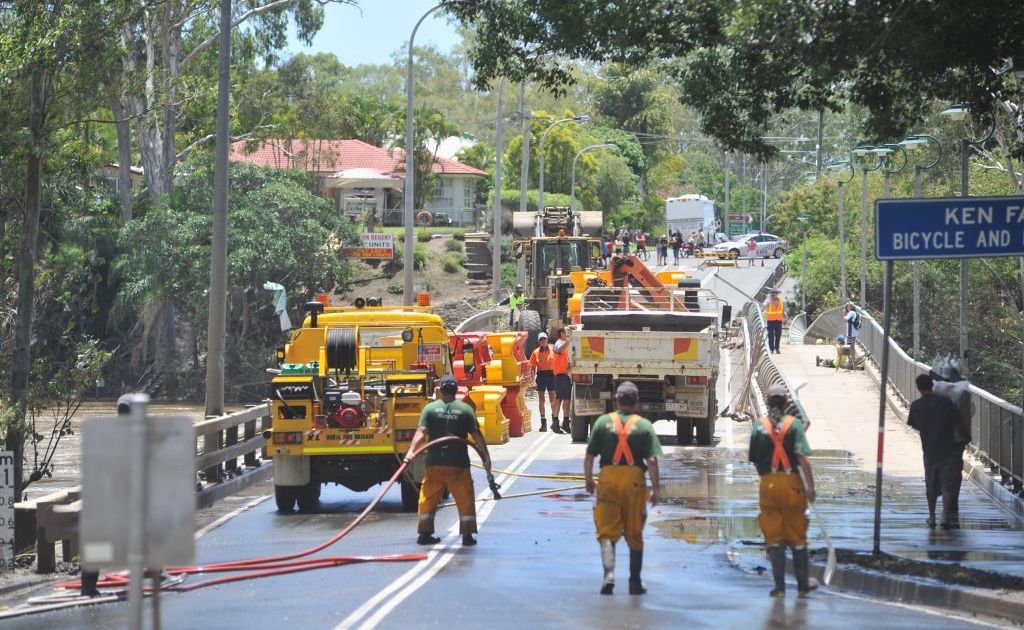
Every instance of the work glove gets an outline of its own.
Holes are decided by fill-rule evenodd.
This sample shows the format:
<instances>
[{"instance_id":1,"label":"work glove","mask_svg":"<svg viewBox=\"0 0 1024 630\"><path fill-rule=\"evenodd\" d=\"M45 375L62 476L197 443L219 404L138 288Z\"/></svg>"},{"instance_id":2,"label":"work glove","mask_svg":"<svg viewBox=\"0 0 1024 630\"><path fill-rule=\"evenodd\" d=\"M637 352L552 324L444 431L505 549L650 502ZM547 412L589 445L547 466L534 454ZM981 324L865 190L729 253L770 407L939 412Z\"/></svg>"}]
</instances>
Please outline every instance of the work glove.
<instances>
[{"instance_id":1,"label":"work glove","mask_svg":"<svg viewBox=\"0 0 1024 630\"><path fill-rule=\"evenodd\" d=\"M501 496L499 492L500 484L497 483L492 473L489 470L487 473L487 480L495 500L500 500Z\"/></svg>"}]
</instances>

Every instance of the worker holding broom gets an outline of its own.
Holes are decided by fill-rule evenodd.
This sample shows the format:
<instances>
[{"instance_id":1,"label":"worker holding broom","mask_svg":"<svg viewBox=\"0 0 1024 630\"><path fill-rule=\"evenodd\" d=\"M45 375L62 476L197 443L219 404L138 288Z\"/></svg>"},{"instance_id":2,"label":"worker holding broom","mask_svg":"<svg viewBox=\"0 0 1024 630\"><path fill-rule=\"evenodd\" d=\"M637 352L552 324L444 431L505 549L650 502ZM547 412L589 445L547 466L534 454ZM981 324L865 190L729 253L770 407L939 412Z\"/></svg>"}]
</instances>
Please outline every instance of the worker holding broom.
<instances>
[{"instance_id":1,"label":"worker holding broom","mask_svg":"<svg viewBox=\"0 0 1024 630\"><path fill-rule=\"evenodd\" d=\"M760 476L759 500L760 510L758 521L764 536L774 579L774 588L769 592L772 597L785 597L786 546L791 547L799 597L806 597L812 588L809 578L809 558L807 544L808 519L805 513L809 501L814 501L814 480L808 458L810 451L805 435L804 425L796 416L784 414L789 402L787 392L783 386L775 385L769 388L767 398L768 414L752 427L748 459L754 463Z\"/></svg>"}]
</instances>

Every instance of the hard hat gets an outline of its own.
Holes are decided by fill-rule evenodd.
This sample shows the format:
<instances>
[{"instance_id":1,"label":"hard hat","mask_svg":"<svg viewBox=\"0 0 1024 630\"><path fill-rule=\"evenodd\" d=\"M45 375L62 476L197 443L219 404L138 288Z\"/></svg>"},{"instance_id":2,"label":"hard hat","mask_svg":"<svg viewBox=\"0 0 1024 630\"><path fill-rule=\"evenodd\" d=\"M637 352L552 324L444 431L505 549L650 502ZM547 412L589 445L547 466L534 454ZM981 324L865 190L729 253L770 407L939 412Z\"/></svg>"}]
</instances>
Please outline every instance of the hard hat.
<instances>
[{"instance_id":1,"label":"hard hat","mask_svg":"<svg viewBox=\"0 0 1024 630\"><path fill-rule=\"evenodd\" d=\"M838 335L835 339L839 342L844 342L845 340L846 339L844 335Z\"/></svg>"},{"instance_id":2,"label":"hard hat","mask_svg":"<svg viewBox=\"0 0 1024 630\"><path fill-rule=\"evenodd\" d=\"M516 284L515 289L517 291L523 291L523 285L521 284Z\"/></svg>"}]
</instances>

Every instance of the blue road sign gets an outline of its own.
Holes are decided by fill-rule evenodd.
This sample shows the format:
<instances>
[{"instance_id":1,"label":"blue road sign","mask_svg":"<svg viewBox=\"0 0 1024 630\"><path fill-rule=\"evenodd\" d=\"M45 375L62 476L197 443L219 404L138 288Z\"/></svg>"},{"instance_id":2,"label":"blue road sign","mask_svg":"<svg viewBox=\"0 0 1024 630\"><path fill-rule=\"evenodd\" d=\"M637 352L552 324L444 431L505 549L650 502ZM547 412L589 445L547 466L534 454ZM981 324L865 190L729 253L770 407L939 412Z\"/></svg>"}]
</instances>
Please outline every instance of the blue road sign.
<instances>
[{"instance_id":1,"label":"blue road sign","mask_svg":"<svg viewBox=\"0 0 1024 630\"><path fill-rule=\"evenodd\" d=\"M881 199L876 201L876 257L880 260L908 260L912 259L1017 256L1024 255L1024 197L968 197L962 198L919 199Z\"/></svg>"}]
</instances>

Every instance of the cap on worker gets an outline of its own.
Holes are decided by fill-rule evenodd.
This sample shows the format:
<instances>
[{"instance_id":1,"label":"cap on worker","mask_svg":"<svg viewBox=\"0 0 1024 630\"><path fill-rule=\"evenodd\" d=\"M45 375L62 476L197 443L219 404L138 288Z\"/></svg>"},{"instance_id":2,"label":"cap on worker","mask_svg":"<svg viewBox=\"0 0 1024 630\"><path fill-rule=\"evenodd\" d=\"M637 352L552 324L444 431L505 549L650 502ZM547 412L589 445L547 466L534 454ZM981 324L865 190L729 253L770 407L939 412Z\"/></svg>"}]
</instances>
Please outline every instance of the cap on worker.
<instances>
[{"instance_id":1,"label":"cap on worker","mask_svg":"<svg viewBox=\"0 0 1024 630\"><path fill-rule=\"evenodd\" d=\"M785 398L788 397L788 392L784 385L776 384L769 387L767 391L767 398L777 397L781 397Z\"/></svg>"},{"instance_id":2,"label":"cap on worker","mask_svg":"<svg viewBox=\"0 0 1024 630\"><path fill-rule=\"evenodd\" d=\"M836 338L837 342L839 342L841 343L845 341L845 336L843 335L838 335Z\"/></svg>"},{"instance_id":3,"label":"cap on worker","mask_svg":"<svg viewBox=\"0 0 1024 630\"><path fill-rule=\"evenodd\" d=\"M616 398L621 402L628 404L636 403L639 393L637 386L633 383L629 381L625 381L620 383L616 391Z\"/></svg>"},{"instance_id":4,"label":"cap on worker","mask_svg":"<svg viewBox=\"0 0 1024 630\"><path fill-rule=\"evenodd\" d=\"M544 339L544 340L548 339L548 335L544 332L540 332L537 337L538 341Z\"/></svg>"},{"instance_id":5,"label":"cap on worker","mask_svg":"<svg viewBox=\"0 0 1024 630\"><path fill-rule=\"evenodd\" d=\"M776 287L772 287L769 292L773 294L777 294L781 293L780 289Z\"/></svg>"},{"instance_id":6,"label":"cap on worker","mask_svg":"<svg viewBox=\"0 0 1024 630\"><path fill-rule=\"evenodd\" d=\"M523 291L523 285L521 284L517 284L515 287L515 291Z\"/></svg>"},{"instance_id":7,"label":"cap on worker","mask_svg":"<svg viewBox=\"0 0 1024 630\"><path fill-rule=\"evenodd\" d=\"M131 412L132 394L122 394L117 401L117 411L118 415L129 415Z\"/></svg>"},{"instance_id":8,"label":"cap on worker","mask_svg":"<svg viewBox=\"0 0 1024 630\"><path fill-rule=\"evenodd\" d=\"M453 375L444 375L440 380L440 389L443 391L453 391L457 390L457 382Z\"/></svg>"}]
</instances>

